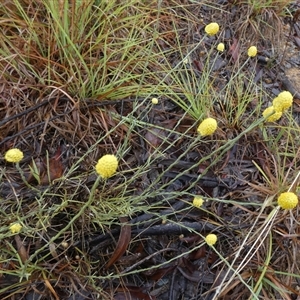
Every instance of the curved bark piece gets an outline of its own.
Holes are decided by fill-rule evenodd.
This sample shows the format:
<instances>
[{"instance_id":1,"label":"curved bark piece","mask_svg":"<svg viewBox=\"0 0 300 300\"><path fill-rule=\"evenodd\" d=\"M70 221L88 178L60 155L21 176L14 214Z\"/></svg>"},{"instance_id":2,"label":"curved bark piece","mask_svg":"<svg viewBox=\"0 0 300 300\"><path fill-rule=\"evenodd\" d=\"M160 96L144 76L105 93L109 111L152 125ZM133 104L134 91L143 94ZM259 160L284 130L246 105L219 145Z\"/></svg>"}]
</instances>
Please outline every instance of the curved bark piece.
<instances>
[{"instance_id":1,"label":"curved bark piece","mask_svg":"<svg viewBox=\"0 0 300 300\"><path fill-rule=\"evenodd\" d=\"M121 224L122 222L119 238L117 243L116 248L112 256L108 262L105 267L107 269L115 263L125 252L131 240L131 227L128 223L128 219L124 217L119 217Z\"/></svg>"}]
</instances>

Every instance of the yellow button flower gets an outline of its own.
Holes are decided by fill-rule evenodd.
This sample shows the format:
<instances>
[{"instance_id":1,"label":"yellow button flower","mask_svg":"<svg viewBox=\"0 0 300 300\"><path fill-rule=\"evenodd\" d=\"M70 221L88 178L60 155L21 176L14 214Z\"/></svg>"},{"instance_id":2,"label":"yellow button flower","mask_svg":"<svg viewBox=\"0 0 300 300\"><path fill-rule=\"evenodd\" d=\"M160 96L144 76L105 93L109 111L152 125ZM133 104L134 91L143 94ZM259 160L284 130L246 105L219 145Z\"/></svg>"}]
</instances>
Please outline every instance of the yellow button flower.
<instances>
[{"instance_id":1,"label":"yellow button flower","mask_svg":"<svg viewBox=\"0 0 300 300\"><path fill-rule=\"evenodd\" d=\"M257 47L256 46L252 46L248 48L248 52L247 52L249 57L255 57L257 54Z\"/></svg>"},{"instance_id":2,"label":"yellow button flower","mask_svg":"<svg viewBox=\"0 0 300 300\"><path fill-rule=\"evenodd\" d=\"M293 101L293 97L291 93L287 91L282 91L284 92L279 93L277 97L273 99L273 104L275 111L280 112L280 111L283 112L288 109L288 108L292 106Z\"/></svg>"},{"instance_id":3,"label":"yellow button flower","mask_svg":"<svg viewBox=\"0 0 300 300\"><path fill-rule=\"evenodd\" d=\"M219 43L217 46L217 50L221 52L223 52L225 48L225 47L224 43Z\"/></svg>"},{"instance_id":4,"label":"yellow button flower","mask_svg":"<svg viewBox=\"0 0 300 300\"><path fill-rule=\"evenodd\" d=\"M186 65L190 63L190 61L189 57L187 57L183 59L183 63Z\"/></svg>"},{"instance_id":5,"label":"yellow button flower","mask_svg":"<svg viewBox=\"0 0 300 300\"><path fill-rule=\"evenodd\" d=\"M151 103L155 105L158 104L158 99L156 98L152 98L151 102L153 102Z\"/></svg>"},{"instance_id":6,"label":"yellow button flower","mask_svg":"<svg viewBox=\"0 0 300 300\"><path fill-rule=\"evenodd\" d=\"M275 110L273 106L271 106L267 108L263 111L263 115L266 119L266 121L271 122L275 122L281 118L282 114L282 112L281 111L277 112L275 112ZM269 114L273 113L272 115ZM270 115L269 117L266 116Z\"/></svg>"},{"instance_id":7,"label":"yellow button flower","mask_svg":"<svg viewBox=\"0 0 300 300\"><path fill-rule=\"evenodd\" d=\"M19 233L21 231L22 227L22 225L18 223L13 223L15 224L12 224L9 228L12 234L17 233Z\"/></svg>"},{"instance_id":8,"label":"yellow button flower","mask_svg":"<svg viewBox=\"0 0 300 300\"><path fill-rule=\"evenodd\" d=\"M197 132L202 136L206 136L211 135L216 131L217 127L217 121L215 119L211 118L207 118L203 120L198 127Z\"/></svg>"},{"instance_id":9,"label":"yellow button flower","mask_svg":"<svg viewBox=\"0 0 300 300\"><path fill-rule=\"evenodd\" d=\"M212 23L211 23L207 25L206 24L205 31L209 36L212 36L218 33L219 31L219 24L214 22Z\"/></svg>"},{"instance_id":10,"label":"yellow button flower","mask_svg":"<svg viewBox=\"0 0 300 300\"><path fill-rule=\"evenodd\" d=\"M204 202L204 200L200 197L196 197L198 196L194 197L193 201L193 205L198 208L202 206Z\"/></svg>"},{"instance_id":11,"label":"yellow button flower","mask_svg":"<svg viewBox=\"0 0 300 300\"><path fill-rule=\"evenodd\" d=\"M116 156L107 154L109 155L105 155L99 159L96 165L96 171L102 178L106 179L112 176L116 173L118 166L118 161Z\"/></svg>"},{"instance_id":12,"label":"yellow button flower","mask_svg":"<svg viewBox=\"0 0 300 300\"><path fill-rule=\"evenodd\" d=\"M9 150L8 150L5 155L5 160L8 162L18 163L19 162L23 159L24 155L22 151L16 148L14 148Z\"/></svg>"},{"instance_id":13,"label":"yellow button flower","mask_svg":"<svg viewBox=\"0 0 300 300\"><path fill-rule=\"evenodd\" d=\"M217 236L214 234L208 234L205 238L206 243L210 246L214 245L217 241Z\"/></svg>"},{"instance_id":14,"label":"yellow button flower","mask_svg":"<svg viewBox=\"0 0 300 300\"><path fill-rule=\"evenodd\" d=\"M298 199L297 195L291 192L283 192L278 198L278 205L283 209L292 209L296 207L298 203Z\"/></svg>"}]
</instances>

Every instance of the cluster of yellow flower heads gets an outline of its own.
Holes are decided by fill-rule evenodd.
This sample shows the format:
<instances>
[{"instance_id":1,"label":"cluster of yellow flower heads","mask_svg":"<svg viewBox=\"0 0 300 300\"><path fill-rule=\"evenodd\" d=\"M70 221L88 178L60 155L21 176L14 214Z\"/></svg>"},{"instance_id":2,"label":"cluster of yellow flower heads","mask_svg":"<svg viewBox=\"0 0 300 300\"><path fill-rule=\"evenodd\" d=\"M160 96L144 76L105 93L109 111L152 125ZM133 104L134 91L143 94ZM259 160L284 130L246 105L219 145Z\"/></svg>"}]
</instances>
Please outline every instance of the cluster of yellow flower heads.
<instances>
[{"instance_id":1,"label":"cluster of yellow flower heads","mask_svg":"<svg viewBox=\"0 0 300 300\"><path fill-rule=\"evenodd\" d=\"M217 235L213 234L208 234L205 238L205 243L206 241L207 245L212 246L217 242ZM198 208L199 208L203 205L204 201L201 197L197 196L195 196L193 200L193 206L194 206Z\"/></svg>"},{"instance_id":2,"label":"cluster of yellow flower heads","mask_svg":"<svg viewBox=\"0 0 300 300\"><path fill-rule=\"evenodd\" d=\"M276 98L273 99L273 106L275 111L278 112L283 112L285 111L292 106L293 101L293 97L291 93L288 91L284 91L280 93L279 94Z\"/></svg>"},{"instance_id":3,"label":"cluster of yellow flower heads","mask_svg":"<svg viewBox=\"0 0 300 300\"><path fill-rule=\"evenodd\" d=\"M220 27L218 23L214 22L212 22L205 26L205 31L209 36L213 36L217 34L219 31ZM247 53L249 57L255 57L257 54L257 47L255 46L250 46L248 49ZM225 48L225 47L224 43L219 43L217 46L217 50L221 52L223 52Z\"/></svg>"},{"instance_id":4,"label":"cluster of yellow flower heads","mask_svg":"<svg viewBox=\"0 0 300 300\"><path fill-rule=\"evenodd\" d=\"M280 93L279 92L278 96L273 99L273 105L269 107L268 107L263 111L263 115L266 119L266 121L270 122L274 122L280 119L282 115L286 110L292 106L293 101L293 97L291 93L287 91L284 91Z\"/></svg>"},{"instance_id":5,"label":"cluster of yellow flower heads","mask_svg":"<svg viewBox=\"0 0 300 300\"><path fill-rule=\"evenodd\" d=\"M280 119L282 115L282 111L280 111L276 112L273 106L271 106L267 108L263 111L263 116L265 117L268 122L274 122Z\"/></svg>"},{"instance_id":6,"label":"cluster of yellow flower heads","mask_svg":"<svg viewBox=\"0 0 300 300\"><path fill-rule=\"evenodd\" d=\"M282 91L273 101L273 105L265 110L263 114L267 121L273 122L278 120L282 115L284 111L291 107L293 100L293 96L288 91ZM95 167L97 174L106 179L111 177L116 173L118 166L118 158L114 155L108 154L101 157L98 161ZM292 209L296 207L298 203L298 199L297 195L291 192L284 192L278 198L278 205L283 209ZM202 137L211 135L217 130L217 121L213 118L206 118L199 124L197 131ZM16 148L14 148L7 151L5 155L6 162L18 163L23 159L24 155L22 151ZM213 36L219 32L219 24L214 22L209 24L205 27L205 31L209 36ZM209 234L205 237L205 241L209 246L213 246L217 241L217 236L214 234ZM22 230L22 225L18 223L14 223L9 227L12 234L18 233ZM197 196L193 198L193 205L198 208L203 205L204 201L201 197ZM257 54L257 49L255 46L251 46L247 52L249 57L255 57ZM217 51L223 52L225 48L224 43L219 43L217 47ZM152 98L151 100L152 104L158 104L158 98Z\"/></svg>"},{"instance_id":7,"label":"cluster of yellow flower heads","mask_svg":"<svg viewBox=\"0 0 300 300\"><path fill-rule=\"evenodd\" d=\"M216 131L217 127L217 121L213 118L205 118L200 124L197 129L197 132L203 137L211 135ZM219 31L220 27L218 23L214 22L212 22L205 26L205 32L210 36L216 35ZM225 48L225 47L224 43L219 43L217 47L217 51L223 52ZM203 201L200 197L199 199L195 198L194 200L194 204L197 208L201 206L203 202L199 205L200 198Z\"/></svg>"},{"instance_id":8,"label":"cluster of yellow flower heads","mask_svg":"<svg viewBox=\"0 0 300 300\"><path fill-rule=\"evenodd\" d=\"M19 163L24 157L24 155L22 151L17 148L12 148L5 153L4 157L7 162L15 163ZM22 227L23 226L19 223L12 223L9 228L12 234L18 233L21 231Z\"/></svg>"}]
</instances>

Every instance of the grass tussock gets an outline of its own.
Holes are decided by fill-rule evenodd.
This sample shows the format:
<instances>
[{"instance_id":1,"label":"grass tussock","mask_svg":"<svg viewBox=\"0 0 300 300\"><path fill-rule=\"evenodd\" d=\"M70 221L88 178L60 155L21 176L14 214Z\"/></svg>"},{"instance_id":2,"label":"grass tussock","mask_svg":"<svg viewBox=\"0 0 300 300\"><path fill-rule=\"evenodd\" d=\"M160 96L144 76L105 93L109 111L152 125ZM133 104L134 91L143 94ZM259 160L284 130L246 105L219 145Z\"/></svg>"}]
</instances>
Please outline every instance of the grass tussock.
<instances>
[{"instance_id":1,"label":"grass tussock","mask_svg":"<svg viewBox=\"0 0 300 300\"><path fill-rule=\"evenodd\" d=\"M297 231L298 208L287 211L277 206L277 198L282 192L291 191L299 196L300 132L297 112L290 107L277 122L267 122L261 113L277 95L265 83L262 70L270 77L277 69L275 64L261 66L255 57L248 57L247 49L255 44L259 49L280 49L273 41L283 38L279 30L274 40L274 30L262 26L265 11L274 13L274 21L281 27L280 13L289 11L289 0L273 8L274 2L236 1L216 7L208 1L201 3L193 1L49 1L17 0L0 5L1 58L0 143L1 152L0 187L1 208L0 229L0 299L18 299L40 295L42 299L68 299L72 296L82 295L89 299L121 299L125 297L139 299L164 299L168 293L175 293L174 278L179 275L186 281L186 298L226 299L229 295L242 299L290 299L290 295L298 293L296 283L299 277ZM116 155L118 162L117 172L106 180L97 174L95 168L98 159L106 154ZM198 124L206 118L214 118L219 126L211 136L201 137L197 132ZM25 156L20 162L13 163L5 161L5 152L12 148L19 148ZM205 35L205 26L214 20L220 24L220 31L214 36ZM205 238L209 233L217 234L217 244L207 246ZM160 290L159 279L165 279L170 289L166 292ZM192 206L195 195L205 201L201 207ZM253 35L245 36L244 32L249 26L254 28ZM221 41L226 45L222 53L216 48ZM236 14L236 7L246 14ZM157 105L151 102L152 97L157 98Z\"/></svg>"}]
</instances>

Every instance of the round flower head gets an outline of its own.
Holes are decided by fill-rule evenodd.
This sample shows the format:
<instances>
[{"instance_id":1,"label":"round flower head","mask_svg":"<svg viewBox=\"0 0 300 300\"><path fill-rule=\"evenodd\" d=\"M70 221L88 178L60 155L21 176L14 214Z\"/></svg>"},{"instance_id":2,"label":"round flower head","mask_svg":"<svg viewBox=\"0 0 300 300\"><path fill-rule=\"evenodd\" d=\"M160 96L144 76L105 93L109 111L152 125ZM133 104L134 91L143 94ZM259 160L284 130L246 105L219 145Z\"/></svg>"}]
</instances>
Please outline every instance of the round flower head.
<instances>
[{"instance_id":1,"label":"round flower head","mask_svg":"<svg viewBox=\"0 0 300 300\"><path fill-rule=\"evenodd\" d=\"M257 54L257 47L256 46L252 46L248 48L248 52L247 52L249 57L255 57Z\"/></svg>"},{"instance_id":2,"label":"round flower head","mask_svg":"<svg viewBox=\"0 0 300 300\"><path fill-rule=\"evenodd\" d=\"M153 102L151 103L155 105L158 104L158 99L156 98L152 98L151 102Z\"/></svg>"},{"instance_id":3,"label":"round flower head","mask_svg":"<svg viewBox=\"0 0 300 300\"><path fill-rule=\"evenodd\" d=\"M189 65L190 61L188 57L187 57L183 59L183 63L187 65L188 63Z\"/></svg>"},{"instance_id":4,"label":"round flower head","mask_svg":"<svg viewBox=\"0 0 300 300\"><path fill-rule=\"evenodd\" d=\"M214 245L217 241L217 236L214 234L208 234L205 238L206 243L210 246Z\"/></svg>"},{"instance_id":5,"label":"round flower head","mask_svg":"<svg viewBox=\"0 0 300 300\"><path fill-rule=\"evenodd\" d=\"M296 207L298 203L298 199L297 195L291 192L283 192L278 198L278 205L283 209L292 209Z\"/></svg>"},{"instance_id":6,"label":"round flower head","mask_svg":"<svg viewBox=\"0 0 300 300\"><path fill-rule=\"evenodd\" d=\"M18 223L13 223L15 224L12 224L9 228L12 234L17 233L19 233L21 231L22 227L22 225Z\"/></svg>"},{"instance_id":7,"label":"round flower head","mask_svg":"<svg viewBox=\"0 0 300 300\"><path fill-rule=\"evenodd\" d=\"M217 121L215 119L211 118L207 118L203 120L198 127L197 132L202 136L206 136L211 135L216 131L217 127Z\"/></svg>"},{"instance_id":8,"label":"round flower head","mask_svg":"<svg viewBox=\"0 0 300 300\"><path fill-rule=\"evenodd\" d=\"M273 106L271 106L267 108L263 111L263 117L267 118L266 119L266 121L271 122L275 122L281 118L282 114L282 112L281 111L277 112L275 112L275 110ZM274 113L271 115L269 114Z\"/></svg>"},{"instance_id":9,"label":"round flower head","mask_svg":"<svg viewBox=\"0 0 300 300\"><path fill-rule=\"evenodd\" d=\"M204 200L200 197L196 197L198 196L194 197L193 201L193 205L198 208L202 206L204 202Z\"/></svg>"},{"instance_id":10,"label":"round flower head","mask_svg":"<svg viewBox=\"0 0 300 300\"><path fill-rule=\"evenodd\" d=\"M106 179L112 176L116 173L118 165L118 161L116 157L116 156L107 154L109 155L105 155L99 159L96 165L96 171L101 177Z\"/></svg>"},{"instance_id":11,"label":"round flower head","mask_svg":"<svg viewBox=\"0 0 300 300\"><path fill-rule=\"evenodd\" d=\"M291 93L287 91L282 91L284 92L279 93L277 97L273 99L273 106L276 112L283 112L292 106L293 101L293 97Z\"/></svg>"},{"instance_id":12,"label":"round flower head","mask_svg":"<svg viewBox=\"0 0 300 300\"><path fill-rule=\"evenodd\" d=\"M223 52L225 48L225 47L224 43L219 43L217 46L217 50L221 52Z\"/></svg>"},{"instance_id":13,"label":"round flower head","mask_svg":"<svg viewBox=\"0 0 300 300\"><path fill-rule=\"evenodd\" d=\"M5 160L8 162L18 163L19 162L23 159L24 155L22 151L16 148L14 148L9 150L8 150L5 155Z\"/></svg>"},{"instance_id":14,"label":"round flower head","mask_svg":"<svg viewBox=\"0 0 300 300\"><path fill-rule=\"evenodd\" d=\"M209 36L212 36L218 33L219 29L219 27L218 23L212 22L214 23L211 23L207 25L206 24L205 31Z\"/></svg>"}]
</instances>

